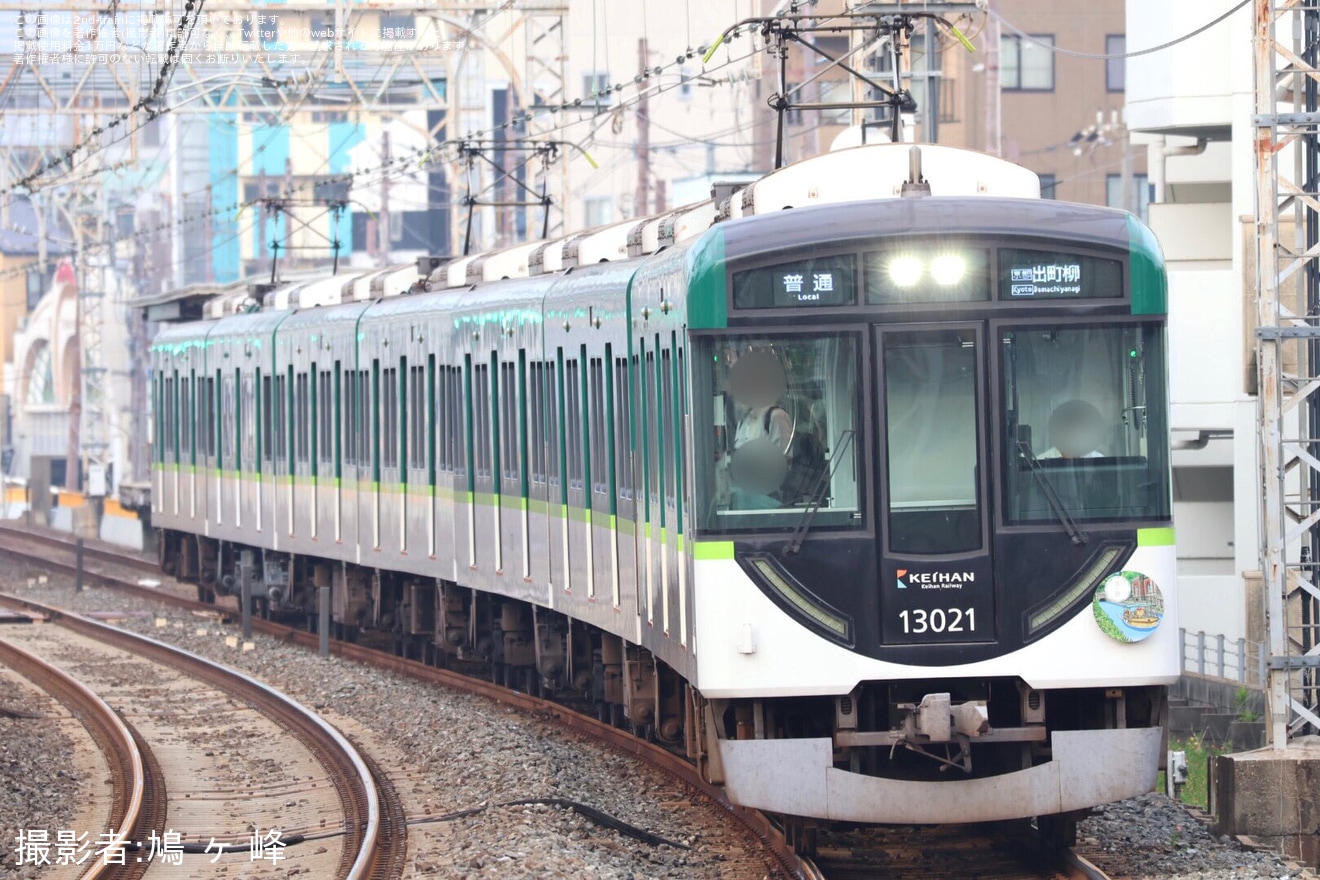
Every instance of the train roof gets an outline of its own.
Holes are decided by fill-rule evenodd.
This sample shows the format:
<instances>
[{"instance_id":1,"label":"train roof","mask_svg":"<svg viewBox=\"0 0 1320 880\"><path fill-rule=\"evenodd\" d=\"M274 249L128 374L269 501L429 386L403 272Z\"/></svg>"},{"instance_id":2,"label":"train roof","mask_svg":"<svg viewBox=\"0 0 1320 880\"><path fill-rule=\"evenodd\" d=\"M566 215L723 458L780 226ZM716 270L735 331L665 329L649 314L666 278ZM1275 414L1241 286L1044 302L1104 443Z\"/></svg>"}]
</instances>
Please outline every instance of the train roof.
<instances>
[{"instance_id":1,"label":"train roof","mask_svg":"<svg viewBox=\"0 0 1320 880\"><path fill-rule=\"evenodd\" d=\"M714 228L722 234L725 259L736 260L783 249L787 242L800 249L831 248L843 242L870 241L888 235L921 236L990 236L1008 234L1055 239L1065 238L1078 244L1128 247L1131 241L1130 215L1121 210L1038 199L975 197L930 197L851 202L803 207L729 221Z\"/></svg>"}]
</instances>

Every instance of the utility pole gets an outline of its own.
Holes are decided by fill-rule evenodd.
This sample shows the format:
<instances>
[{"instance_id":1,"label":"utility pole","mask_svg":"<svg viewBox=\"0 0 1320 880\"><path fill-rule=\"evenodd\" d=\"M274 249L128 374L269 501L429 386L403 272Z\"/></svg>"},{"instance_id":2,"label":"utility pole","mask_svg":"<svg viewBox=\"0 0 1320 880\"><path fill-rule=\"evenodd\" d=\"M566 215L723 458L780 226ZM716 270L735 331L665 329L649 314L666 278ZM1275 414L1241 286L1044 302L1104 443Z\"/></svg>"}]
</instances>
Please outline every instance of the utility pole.
<instances>
[{"instance_id":1,"label":"utility pole","mask_svg":"<svg viewBox=\"0 0 1320 880\"><path fill-rule=\"evenodd\" d=\"M634 216L643 217L648 215L650 179L649 144L649 93L646 87L646 75L649 65L647 40L642 38L638 40L639 60L639 71L642 75L642 91L637 108L637 140L636 157L638 173L637 187L635 197Z\"/></svg>"},{"instance_id":2,"label":"utility pole","mask_svg":"<svg viewBox=\"0 0 1320 880\"><path fill-rule=\"evenodd\" d=\"M1320 622L1314 618L1320 607L1320 450L1316 430L1320 417L1320 259L1317 255L1320 225L1314 189L1320 158L1317 44L1320 16L1312 5L1292 0L1254 0L1255 112L1253 119L1256 174L1257 312L1256 340L1262 504L1261 568L1267 615L1268 666L1266 731L1273 749L1281 750L1305 728L1320 729L1320 706L1314 679L1320 668ZM1285 234L1284 223L1291 220L1291 236Z\"/></svg>"},{"instance_id":3,"label":"utility pole","mask_svg":"<svg viewBox=\"0 0 1320 880\"><path fill-rule=\"evenodd\" d=\"M985 151L999 157L1002 153L1002 131L1001 126L1002 96L1000 70L1000 51L1001 29L997 15L998 0L987 0L988 15L985 30L985 79L986 95L985 118Z\"/></svg>"},{"instance_id":4,"label":"utility pole","mask_svg":"<svg viewBox=\"0 0 1320 880\"><path fill-rule=\"evenodd\" d=\"M381 198L378 230L378 236L381 266L388 266L391 243L391 226L389 197L390 193L390 177L388 173L383 171L381 177ZM388 166L391 160L390 134L388 129L383 129L382 134L382 167Z\"/></svg>"}]
</instances>

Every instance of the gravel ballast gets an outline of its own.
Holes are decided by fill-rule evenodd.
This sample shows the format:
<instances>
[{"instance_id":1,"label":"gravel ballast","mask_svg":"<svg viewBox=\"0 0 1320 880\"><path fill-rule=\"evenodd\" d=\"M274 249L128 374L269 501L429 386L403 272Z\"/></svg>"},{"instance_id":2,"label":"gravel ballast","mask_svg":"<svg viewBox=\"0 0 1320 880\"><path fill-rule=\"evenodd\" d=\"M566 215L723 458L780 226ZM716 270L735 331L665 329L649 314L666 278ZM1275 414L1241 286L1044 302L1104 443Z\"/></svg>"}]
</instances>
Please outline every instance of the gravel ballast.
<instances>
[{"instance_id":1,"label":"gravel ballast","mask_svg":"<svg viewBox=\"0 0 1320 880\"><path fill-rule=\"evenodd\" d=\"M404 802L410 825L407 876L528 878L593 876L616 878L723 878L759 880L771 871L756 842L733 830L722 808L663 774L551 724L494 703L336 657L323 659L304 649L257 635L251 652L225 645L238 627L200 626L197 617L177 610L151 607L168 625L159 628L151 617L128 617L120 625L220 661L264 681L319 711L387 769ZM75 595L65 578L52 576L48 584L29 588L24 580L9 578L8 591L83 612L144 610L152 604L99 588ZM550 805L498 806L535 798L558 798L580 802L681 846L649 845L606 829L569 808ZM0 813L8 809L0 792ZM470 809L472 815L445 818Z\"/></svg>"}]
</instances>

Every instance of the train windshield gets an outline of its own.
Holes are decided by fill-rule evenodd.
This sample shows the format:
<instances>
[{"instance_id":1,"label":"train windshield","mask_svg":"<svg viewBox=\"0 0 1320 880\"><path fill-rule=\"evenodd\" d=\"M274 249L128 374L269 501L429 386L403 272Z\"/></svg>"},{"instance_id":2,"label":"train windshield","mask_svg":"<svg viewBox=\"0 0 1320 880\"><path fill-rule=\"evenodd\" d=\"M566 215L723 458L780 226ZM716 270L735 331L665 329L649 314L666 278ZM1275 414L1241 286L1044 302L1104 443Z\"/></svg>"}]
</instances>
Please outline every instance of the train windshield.
<instances>
[{"instance_id":1,"label":"train windshield","mask_svg":"<svg viewBox=\"0 0 1320 880\"><path fill-rule=\"evenodd\" d=\"M697 456L697 518L701 529L738 532L795 530L815 502L820 506L810 520L812 529L854 528L862 525L858 448L862 445L853 435L860 425L858 382L859 336L853 332L784 336L755 335L700 338L694 380Z\"/></svg>"},{"instance_id":2,"label":"train windshield","mask_svg":"<svg viewBox=\"0 0 1320 880\"><path fill-rule=\"evenodd\" d=\"M1064 512L1074 520L1167 520L1171 514L1168 449L1167 401L1162 328L1148 325L1006 328L1001 333L1003 367L1005 520L1011 524L1053 522Z\"/></svg>"}]
</instances>

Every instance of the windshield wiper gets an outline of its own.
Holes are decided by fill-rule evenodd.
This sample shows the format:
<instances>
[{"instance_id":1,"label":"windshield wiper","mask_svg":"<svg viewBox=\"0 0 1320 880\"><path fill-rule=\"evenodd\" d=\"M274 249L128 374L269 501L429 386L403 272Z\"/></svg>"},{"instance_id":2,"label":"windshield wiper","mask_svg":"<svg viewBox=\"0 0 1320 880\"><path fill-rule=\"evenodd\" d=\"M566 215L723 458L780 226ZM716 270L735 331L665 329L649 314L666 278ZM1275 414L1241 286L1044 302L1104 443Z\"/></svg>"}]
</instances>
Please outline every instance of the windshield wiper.
<instances>
[{"instance_id":1,"label":"windshield wiper","mask_svg":"<svg viewBox=\"0 0 1320 880\"><path fill-rule=\"evenodd\" d=\"M1023 439L1017 439L1017 447L1022 457L1026 460L1033 475L1037 480L1048 503L1067 533L1072 543L1081 546L1089 541L1089 536L1079 526L1062 503L1039 461L1033 452L1029 442Z\"/></svg>"},{"instance_id":2,"label":"windshield wiper","mask_svg":"<svg viewBox=\"0 0 1320 880\"><path fill-rule=\"evenodd\" d=\"M851 443L855 433L852 429L846 429L839 435L826 468L822 469L816 483L809 497L809 503L797 525L790 540L783 551L787 555L796 555L800 550L810 526L824 499L826 492L839 465L844 459L844 454Z\"/></svg>"}]
</instances>

